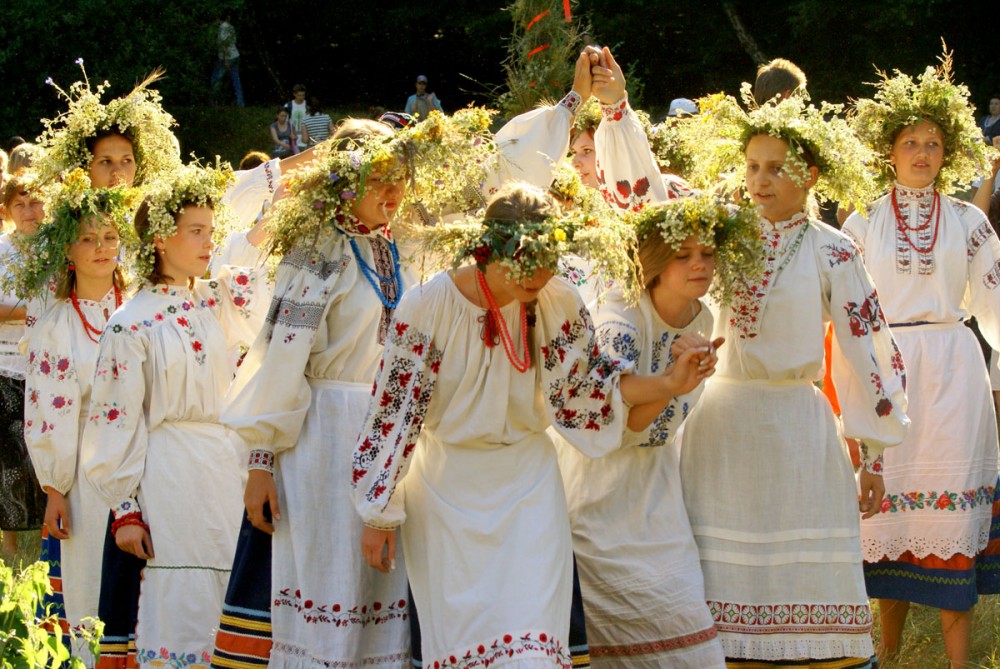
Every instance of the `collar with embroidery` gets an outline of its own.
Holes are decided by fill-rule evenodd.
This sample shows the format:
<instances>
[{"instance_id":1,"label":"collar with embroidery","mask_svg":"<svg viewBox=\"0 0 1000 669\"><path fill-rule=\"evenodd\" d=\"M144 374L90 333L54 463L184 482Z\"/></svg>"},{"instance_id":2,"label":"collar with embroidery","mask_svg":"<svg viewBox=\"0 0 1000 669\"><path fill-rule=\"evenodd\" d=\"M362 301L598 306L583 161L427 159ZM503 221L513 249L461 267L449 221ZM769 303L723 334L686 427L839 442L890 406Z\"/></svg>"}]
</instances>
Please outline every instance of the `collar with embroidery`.
<instances>
[{"instance_id":1,"label":"collar with embroidery","mask_svg":"<svg viewBox=\"0 0 1000 669\"><path fill-rule=\"evenodd\" d=\"M901 203L905 203L909 204L918 201L924 200L933 196L935 189L935 183L933 182L927 186L922 188L907 187L896 182L894 185L896 192L897 201Z\"/></svg>"},{"instance_id":2,"label":"collar with embroidery","mask_svg":"<svg viewBox=\"0 0 1000 669\"><path fill-rule=\"evenodd\" d=\"M776 222L772 222L762 217L760 219L761 223L761 227L764 232L786 232L794 229L807 220L807 216L805 212L798 212L790 218L786 220Z\"/></svg>"}]
</instances>

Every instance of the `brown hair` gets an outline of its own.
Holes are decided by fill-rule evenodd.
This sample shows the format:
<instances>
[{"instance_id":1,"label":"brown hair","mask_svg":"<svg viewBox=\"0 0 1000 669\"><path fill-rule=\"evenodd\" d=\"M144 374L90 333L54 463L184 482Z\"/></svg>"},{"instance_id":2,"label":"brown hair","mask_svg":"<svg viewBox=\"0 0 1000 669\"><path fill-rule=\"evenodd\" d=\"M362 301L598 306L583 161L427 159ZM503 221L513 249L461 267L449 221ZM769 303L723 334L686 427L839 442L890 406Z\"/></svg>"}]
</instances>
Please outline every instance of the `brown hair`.
<instances>
[{"instance_id":1,"label":"brown hair","mask_svg":"<svg viewBox=\"0 0 1000 669\"><path fill-rule=\"evenodd\" d=\"M678 250L668 247L660 234L654 230L640 242L637 252L637 258L644 289L649 290L658 283L659 276L666 268Z\"/></svg>"},{"instance_id":2,"label":"brown hair","mask_svg":"<svg viewBox=\"0 0 1000 669\"><path fill-rule=\"evenodd\" d=\"M31 168L34 161L40 152L40 148L36 145L26 142L18 145L12 149L9 158L6 169L9 174L14 174L20 171Z\"/></svg>"},{"instance_id":3,"label":"brown hair","mask_svg":"<svg viewBox=\"0 0 1000 669\"><path fill-rule=\"evenodd\" d=\"M805 89L807 82L806 75L798 66L786 59L777 58L758 68L756 81L753 87L753 96L756 103L761 105L780 95L791 94L800 89Z\"/></svg>"},{"instance_id":4,"label":"brown hair","mask_svg":"<svg viewBox=\"0 0 1000 669\"><path fill-rule=\"evenodd\" d=\"M244 155L239 164L238 170L249 170L271 160L267 153L259 151L250 151Z\"/></svg>"},{"instance_id":5,"label":"brown hair","mask_svg":"<svg viewBox=\"0 0 1000 669\"><path fill-rule=\"evenodd\" d=\"M55 277L55 296L60 300L69 298L71 293L76 287L76 271L69 268L69 262L67 257L67 263L57 270ZM119 262L115 269L112 278L113 286L121 292L125 291L127 285ZM83 226L85 221L81 220L79 225Z\"/></svg>"},{"instance_id":6,"label":"brown hair","mask_svg":"<svg viewBox=\"0 0 1000 669\"><path fill-rule=\"evenodd\" d=\"M20 170L9 177L4 185L2 193L0 196L0 203L5 209L9 206L16 196L25 196L34 191L28 187L35 184L35 175L25 170Z\"/></svg>"},{"instance_id":7,"label":"brown hair","mask_svg":"<svg viewBox=\"0 0 1000 669\"><path fill-rule=\"evenodd\" d=\"M145 277L139 277L153 285L172 281L177 279L164 273L161 257L158 250L154 247L152 251L154 259L152 267ZM134 225L139 240L145 239L149 226L149 217L150 205L148 197L140 205L135 215ZM193 202L184 202L172 216L175 222L186 206L200 206ZM203 205L214 210L215 202L209 202ZM193 278L189 278L190 287L193 287L194 282ZM153 245L153 239L148 242Z\"/></svg>"},{"instance_id":8,"label":"brown hair","mask_svg":"<svg viewBox=\"0 0 1000 669\"><path fill-rule=\"evenodd\" d=\"M505 185L493 196L486 209L485 216L490 219L516 221L522 220L543 221L551 216L558 214L558 205L548 192L526 182L513 182Z\"/></svg>"},{"instance_id":9,"label":"brown hair","mask_svg":"<svg viewBox=\"0 0 1000 669\"><path fill-rule=\"evenodd\" d=\"M384 122L371 119L351 118L344 118L339 124L330 139L339 149L349 148L352 140L358 140L373 136L393 137L394 133L393 128Z\"/></svg>"}]
</instances>

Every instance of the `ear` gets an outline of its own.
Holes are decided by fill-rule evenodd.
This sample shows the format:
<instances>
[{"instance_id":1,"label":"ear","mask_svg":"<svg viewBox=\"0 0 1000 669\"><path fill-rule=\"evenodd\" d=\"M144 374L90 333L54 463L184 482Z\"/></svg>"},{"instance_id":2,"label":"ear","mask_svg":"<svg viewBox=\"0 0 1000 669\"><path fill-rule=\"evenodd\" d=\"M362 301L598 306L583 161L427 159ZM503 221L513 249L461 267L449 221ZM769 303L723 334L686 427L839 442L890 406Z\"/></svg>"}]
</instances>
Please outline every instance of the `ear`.
<instances>
[{"instance_id":1,"label":"ear","mask_svg":"<svg viewBox=\"0 0 1000 669\"><path fill-rule=\"evenodd\" d=\"M165 248L165 243L163 239L159 237L154 237L153 242L154 248L158 251L163 252Z\"/></svg>"},{"instance_id":2,"label":"ear","mask_svg":"<svg viewBox=\"0 0 1000 669\"><path fill-rule=\"evenodd\" d=\"M818 181L819 171L817 166L812 166L808 168L809 177L803 184L803 188L810 190L816 183Z\"/></svg>"}]
</instances>

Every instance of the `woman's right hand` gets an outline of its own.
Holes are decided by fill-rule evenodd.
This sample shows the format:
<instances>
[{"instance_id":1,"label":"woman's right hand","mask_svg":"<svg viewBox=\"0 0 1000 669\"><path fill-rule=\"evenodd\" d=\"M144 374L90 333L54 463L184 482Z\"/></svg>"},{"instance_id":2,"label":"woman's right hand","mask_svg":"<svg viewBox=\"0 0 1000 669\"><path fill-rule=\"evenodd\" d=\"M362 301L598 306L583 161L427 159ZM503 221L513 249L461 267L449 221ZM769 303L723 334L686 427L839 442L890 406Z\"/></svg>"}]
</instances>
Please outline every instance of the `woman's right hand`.
<instances>
[{"instance_id":1,"label":"woman's right hand","mask_svg":"<svg viewBox=\"0 0 1000 669\"><path fill-rule=\"evenodd\" d=\"M273 476L270 472L260 469L250 469L244 496L244 500L248 519L254 527L269 534L274 534L274 524L268 521L264 513L264 505L268 504L274 521L279 521L281 517L277 494Z\"/></svg>"},{"instance_id":2,"label":"woman's right hand","mask_svg":"<svg viewBox=\"0 0 1000 669\"><path fill-rule=\"evenodd\" d=\"M150 533L141 525L133 524L119 527L115 533L115 540L118 547L122 550L132 554L141 559L147 560L154 558L153 546Z\"/></svg>"},{"instance_id":3,"label":"woman's right hand","mask_svg":"<svg viewBox=\"0 0 1000 669\"><path fill-rule=\"evenodd\" d=\"M49 535L56 539L64 540L69 538L70 526L67 501L63 494L50 487L46 487L47 496L47 500L44 518L44 523L48 530Z\"/></svg>"},{"instance_id":4,"label":"woman's right hand","mask_svg":"<svg viewBox=\"0 0 1000 669\"><path fill-rule=\"evenodd\" d=\"M369 566L383 573L387 573L395 569L396 529L382 530L366 526L362 529L361 546L362 554Z\"/></svg>"}]
</instances>

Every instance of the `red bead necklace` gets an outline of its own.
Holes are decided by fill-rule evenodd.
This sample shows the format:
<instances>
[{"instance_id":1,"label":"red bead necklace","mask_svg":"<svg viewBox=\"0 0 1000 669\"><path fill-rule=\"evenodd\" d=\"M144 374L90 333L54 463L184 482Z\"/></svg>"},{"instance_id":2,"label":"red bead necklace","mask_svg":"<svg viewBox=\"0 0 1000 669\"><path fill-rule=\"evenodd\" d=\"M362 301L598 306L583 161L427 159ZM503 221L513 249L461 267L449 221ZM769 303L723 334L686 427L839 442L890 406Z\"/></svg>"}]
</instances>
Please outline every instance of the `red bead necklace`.
<instances>
[{"instance_id":1,"label":"red bead necklace","mask_svg":"<svg viewBox=\"0 0 1000 669\"><path fill-rule=\"evenodd\" d=\"M478 283L484 294L492 316L495 323L499 324L499 336L508 360L518 372L523 373L527 371L531 363L528 345L528 324L525 303L520 303L521 336L524 348L524 356L523 360L516 355L515 346L506 323L481 271L477 268L476 272Z\"/></svg>"},{"instance_id":2,"label":"red bead necklace","mask_svg":"<svg viewBox=\"0 0 1000 669\"><path fill-rule=\"evenodd\" d=\"M939 193L935 190L933 196L932 205L925 220L914 227L908 225L901 212L898 204L896 188L892 188L891 200L898 230L906 240L909 246L916 252L924 255L932 253L939 233L941 210ZM932 217L936 220L933 235L929 247L925 250L918 247L910 237L910 232L921 232L927 229L930 225Z\"/></svg>"},{"instance_id":3,"label":"red bead necklace","mask_svg":"<svg viewBox=\"0 0 1000 669\"><path fill-rule=\"evenodd\" d=\"M88 338L94 343L98 343L101 334L103 330L96 328L87 320L80 307L78 299L74 288L70 294L70 300L80 319L83 325ZM113 286L116 310L122 303L121 291L117 286Z\"/></svg>"}]
</instances>

